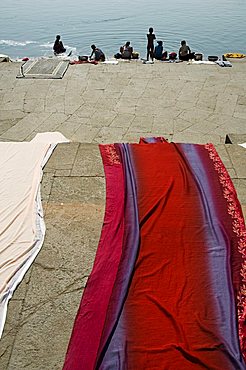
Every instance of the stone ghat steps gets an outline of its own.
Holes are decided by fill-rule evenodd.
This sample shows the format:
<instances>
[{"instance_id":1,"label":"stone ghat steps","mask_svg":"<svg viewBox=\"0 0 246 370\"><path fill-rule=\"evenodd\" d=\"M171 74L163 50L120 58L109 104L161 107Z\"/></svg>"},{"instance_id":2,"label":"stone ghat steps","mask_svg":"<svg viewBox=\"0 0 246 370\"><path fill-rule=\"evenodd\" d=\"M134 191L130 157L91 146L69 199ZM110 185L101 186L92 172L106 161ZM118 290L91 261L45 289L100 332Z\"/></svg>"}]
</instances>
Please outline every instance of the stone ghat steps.
<instances>
[{"instance_id":1,"label":"stone ghat steps","mask_svg":"<svg viewBox=\"0 0 246 370\"><path fill-rule=\"evenodd\" d=\"M66 196L76 195L76 189L72 189L79 177L89 184L89 181L100 183L101 188L100 192L104 192L104 174L102 162L98 144L71 142L69 143L58 144L50 159L44 169L44 175L42 183L42 197L45 202L52 200L54 196L51 183L55 178L55 184L58 180L61 185L65 180L68 184L71 180L71 186L69 185L70 194L63 193L64 201L66 201ZM246 205L246 149L236 144L217 144L215 147L232 179L238 193L238 196L241 203ZM92 195L93 191L95 197L99 190L98 188L91 185L88 190Z\"/></svg>"},{"instance_id":2,"label":"stone ghat steps","mask_svg":"<svg viewBox=\"0 0 246 370\"><path fill-rule=\"evenodd\" d=\"M105 181L103 167L98 145L75 142L70 143L58 144L44 169L41 187L42 202L45 214L46 231L45 242L39 254L15 293L9 304L8 314L3 337L0 343L0 369L61 369L82 293L92 268L103 221L105 206ZM246 149L234 144L220 144L215 146L234 183L245 214L246 216Z\"/></svg>"}]
</instances>

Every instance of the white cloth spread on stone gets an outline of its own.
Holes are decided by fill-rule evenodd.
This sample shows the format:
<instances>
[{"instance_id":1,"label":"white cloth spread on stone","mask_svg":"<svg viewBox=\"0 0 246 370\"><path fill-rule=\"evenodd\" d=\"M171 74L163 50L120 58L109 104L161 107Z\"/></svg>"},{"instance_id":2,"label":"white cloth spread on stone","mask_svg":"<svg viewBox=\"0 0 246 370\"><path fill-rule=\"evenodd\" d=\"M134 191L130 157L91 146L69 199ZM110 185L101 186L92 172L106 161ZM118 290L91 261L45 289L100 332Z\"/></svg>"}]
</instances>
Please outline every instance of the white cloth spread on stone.
<instances>
[{"instance_id":1,"label":"white cloth spread on stone","mask_svg":"<svg viewBox=\"0 0 246 370\"><path fill-rule=\"evenodd\" d=\"M40 189L40 184L42 177L42 169L49 158L57 143L69 141L62 134L58 133L46 133L39 134L30 142L4 142L0 143L0 169L1 173L0 182L0 337L1 339L7 312L7 305L9 300L12 296L15 289L22 279L40 250L44 239L45 229L41 202Z\"/></svg>"}]
</instances>

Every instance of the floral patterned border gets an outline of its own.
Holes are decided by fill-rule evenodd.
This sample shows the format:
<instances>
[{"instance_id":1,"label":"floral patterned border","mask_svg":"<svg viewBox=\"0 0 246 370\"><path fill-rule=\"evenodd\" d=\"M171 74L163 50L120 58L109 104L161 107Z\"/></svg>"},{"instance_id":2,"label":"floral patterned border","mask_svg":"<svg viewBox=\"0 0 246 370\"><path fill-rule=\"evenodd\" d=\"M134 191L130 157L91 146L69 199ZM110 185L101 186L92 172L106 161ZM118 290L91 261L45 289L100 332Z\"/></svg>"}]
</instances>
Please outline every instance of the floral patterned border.
<instances>
[{"instance_id":1,"label":"floral patterned border","mask_svg":"<svg viewBox=\"0 0 246 370\"><path fill-rule=\"evenodd\" d=\"M120 158L116 150L116 148L114 144L107 144L105 145L100 145L102 151L103 151L105 155L106 163L107 165L111 165L120 164Z\"/></svg>"},{"instance_id":2,"label":"floral patterned border","mask_svg":"<svg viewBox=\"0 0 246 370\"><path fill-rule=\"evenodd\" d=\"M239 334L240 344L243 356L246 361L246 230L243 216L233 183L213 144L206 144L204 148L208 150L210 159L213 161L215 169L218 173L220 182L223 188L223 193L224 197L227 201L228 212L232 219L232 225L233 231L236 235L238 240L238 249L242 256L243 261L241 271L240 273L242 277L242 284L237 297L238 316Z\"/></svg>"}]
</instances>

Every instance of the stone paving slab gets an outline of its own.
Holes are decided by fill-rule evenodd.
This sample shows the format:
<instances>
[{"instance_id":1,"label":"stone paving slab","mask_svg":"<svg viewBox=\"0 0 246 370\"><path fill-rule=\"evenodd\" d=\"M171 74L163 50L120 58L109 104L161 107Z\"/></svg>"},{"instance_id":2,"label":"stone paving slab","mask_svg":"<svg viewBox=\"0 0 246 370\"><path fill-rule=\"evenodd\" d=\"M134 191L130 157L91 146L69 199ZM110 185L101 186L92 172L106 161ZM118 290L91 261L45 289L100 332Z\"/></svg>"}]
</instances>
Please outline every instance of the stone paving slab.
<instances>
[{"instance_id":1,"label":"stone paving slab","mask_svg":"<svg viewBox=\"0 0 246 370\"><path fill-rule=\"evenodd\" d=\"M0 368L10 370L31 369L29 370L61 369L64 359L73 324L85 284L92 268L103 221L105 205L105 182L102 162L97 144L65 143L57 146L45 168L42 183L42 200L45 211L46 233L44 245L34 263L17 289L10 303L3 338L0 343ZM236 145L217 144L216 149L230 173L246 216L246 185L245 170L241 165L246 160L246 150Z\"/></svg>"},{"instance_id":2,"label":"stone paving slab","mask_svg":"<svg viewBox=\"0 0 246 370\"><path fill-rule=\"evenodd\" d=\"M59 170L72 170L73 166L80 143L63 143L58 145L57 146L53 154L46 165L44 169L44 173L49 172L53 172Z\"/></svg>"},{"instance_id":3,"label":"stone paving slab","mask_svg":"<svg viewBox=\"0 0 246 370\"><path fill-rule=\"evenodd\" d=\"M246 164L245 157L246 149L238 145L228 145L226 148L231 161L236 173L236 178L246 179Z\"/></svg>"},{"instance_id":4,"label":"stone paving slab","mask_svg":"<svg viewBox=\"0 0 246 370\"><path fill-rule=\"evenodd\" d=\"M104 143L130 141L134 139L136 133L144 134L170 136L174 141L200 143L211 141L216 144L224 143L226 134L246 134L246 61L232 62L233 68L222 68L218 66L198 65L189 65L185 63L164 63L156 61L153 65L142 64L139 60L128 63L121 62L117 65L70 65L62 80L37 80L15 79L16 73L19 69L19 63L0 63L0 140L22 141L32 139L37 132L54 131L59 131L72 141Z\"/></svg>"},{"instance_id":5,"label":"stone paving slab","mask_svg":"<svg viewBox=\"0 0 246 370\"><path fill-rule=\"evenodd\" d=\"M226 135L225 143L228 144L234 144L245 143L246 141L246 133L244 134L230 134L230 133ZM246 126L245 128L245 133L246 131Z\"/></svg>"}]
</instances>

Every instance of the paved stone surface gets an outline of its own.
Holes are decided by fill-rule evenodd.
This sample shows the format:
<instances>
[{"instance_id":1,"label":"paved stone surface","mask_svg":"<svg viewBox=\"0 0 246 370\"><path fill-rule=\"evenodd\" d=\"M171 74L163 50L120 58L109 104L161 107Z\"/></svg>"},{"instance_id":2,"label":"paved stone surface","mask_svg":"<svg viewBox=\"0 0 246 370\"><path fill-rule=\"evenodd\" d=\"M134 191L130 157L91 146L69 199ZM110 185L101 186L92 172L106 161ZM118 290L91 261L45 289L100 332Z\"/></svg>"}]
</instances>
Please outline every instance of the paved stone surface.
<instances>
[{"instance_id":1,"label":"paved stone surface","mask_svg":"<svg viewBox=\"0 0 246 370\"><path fill-rule=\"evenodd\" d=\"M246 142L246 133L244 134L227 134L226 136L225 143L234 144L238 144L242 143L241 144Z\"/></svg>"},{"instance_id":2,"label":"paved stone surface","mask_svg":"<svg viewBox=\"0 0 246 370\"><path fill-rule=\"evenodd\" d=\"M226 133L246 134L246 106L245 63L235 63L232 68L159 63L148 65L132 62L114 66L100 65L96 66L84 65L70 66L62 80L19 80L15 78L20 65L5 63L0 64L0 141L16 141L31 140L37 132L60 131L73 142L58 145L45 168L42 183L42 196L47 231L43 248L16 291L10 303L3 337L0 343L0 369L18 370L23 369L61 369L76 313L87 278L91 271L103 221L105 202L105 181L98 143L130 141L138 141L140 136L164 136L171 141L202 143L213 142L233 180L245 215L246 213L246 168L245 164L246 150L236 145L224 145Z\"/></svg>"},{"instance_id":3,"label":"paved stone surface","mask_svg":"<svg viewBox=\"0 0 246 370\"><path fill-rule=\"evenodd\" d=\"M104 143L118 141L134 141L139 134L148 136L163 135L174 141L204 143L208 141L215 143L224 143L226 134L246 134L246 79L245 75L246 61L233 62L233 68L224 68L208 65L188 65L184 63L167 63L157 62L152 65L145 65L138 61L127 63L121 62L117 65L70 65L62 80L37 80L15 79L21 65L17 63L0 63L0 140L29 140L38 132L59 131L75 142Z\"/></svg>"}]
</instances>

